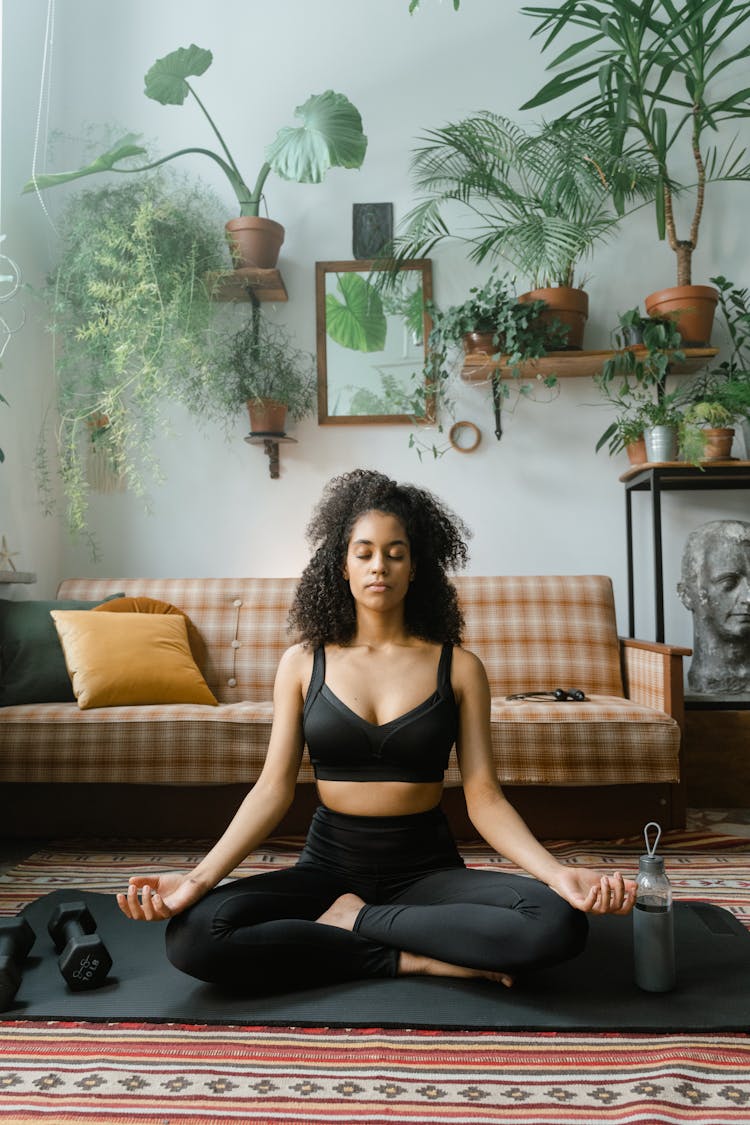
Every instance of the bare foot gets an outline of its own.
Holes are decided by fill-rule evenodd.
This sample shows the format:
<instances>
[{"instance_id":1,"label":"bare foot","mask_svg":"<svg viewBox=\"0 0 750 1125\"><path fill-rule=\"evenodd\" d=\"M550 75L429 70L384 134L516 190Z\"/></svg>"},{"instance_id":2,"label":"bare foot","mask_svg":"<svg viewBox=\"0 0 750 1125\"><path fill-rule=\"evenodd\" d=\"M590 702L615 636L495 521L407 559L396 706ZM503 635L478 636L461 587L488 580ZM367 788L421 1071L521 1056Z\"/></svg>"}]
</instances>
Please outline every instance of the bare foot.
<instances>
[{"instance_id":1,"label":"bare foot","mask_svg":"<svg viewBox=\"0 0 750 1125\"><path fill-rule=\"evenodd\" d=\"M336 899L328 909L316 919L317 922L351 931L353 930L355 920L360 911L365 904L364 900L352 893L347 893Z\"/></svg>"},{"instance_id":2,"label":"bare foot","mask_svg":"<svg viewBox=\"0 0 750 1125\"><path fill-rule=\"evenodd\" d=\"M398 975L429 975L467 979L486 979L510 988L513 984L513 977L506 973L481 970L452 964L431 958L402 951L399 956Z\"/></svg>"}]
</instances>

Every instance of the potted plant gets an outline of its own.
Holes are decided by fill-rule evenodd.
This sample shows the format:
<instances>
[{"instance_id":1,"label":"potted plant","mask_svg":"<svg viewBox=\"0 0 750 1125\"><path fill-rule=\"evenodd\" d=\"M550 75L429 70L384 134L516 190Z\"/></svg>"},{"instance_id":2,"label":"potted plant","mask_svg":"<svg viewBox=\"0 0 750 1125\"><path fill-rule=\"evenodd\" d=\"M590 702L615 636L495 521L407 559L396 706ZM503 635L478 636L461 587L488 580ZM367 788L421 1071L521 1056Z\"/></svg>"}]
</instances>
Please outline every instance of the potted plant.
<instances>
[{"instance_id":1,"label":"potted plant","mask_svg":"<svg viewBox=\"0 0 750 1125\"><path fill-rule=\"evenodd\" d=\"M736 421L740 422L743 430L746 456L750 459L750 294L747 288L740 288L720 274L710 279L719 291L719 310L723 325L728 335L730 348L728 357L710 370L709 375L714 390L720 388L722 401L732 410Z\"/></svg>"},{"instance_id":2,"label":"potted plant","mask_svg":"<svg viewBox=\"0 0 750 1125\"><path fill-rule=\"evenodd\" d=\"M639 412L643 430L647 462L652 463L672 462L676 460L680 451L681 437L683 433L683 412L680 405L680 392L676 390L651 400L644 401L641 405Z\"/></svg>"},{"instance_id":3,"label":"potted plant","mask_svg":"<svg viewBox=\"0 0 750 1125\"><path fill-rule=\"evenodd\" d=\"M586 0L564 0L551 6L531 6L521 10L539 22L532 35L544 34L544 51L561 36L567 45L548 66L558 72L522 108L535 109L577 92L580 99L571 116L619 124L623 141L634 135L651 154L656 174L655 209L659 239L666 238L677 259L676 288L654 292L645 301L647 312L675 317L685 346L708 344L718 293L710 286L692 284L692 255L697 246L707 186L711 182L750 179L750 164L743 164L744 150L734 151L732 140L721 153L714 141L727 121L750 116L750 94L746 79L748 44L732 47L750 17L750 4L718 0L640 0L603 0L595 6ZM687 235L678 233L674 204L678 183L675 171L681 146L695 168L694 205Z\"/></svg>"},{"instance_id":4,"label":"potted plant","mask_svg":"<svg viewBox=\"0 0 750 1125\"><path fill-rule=\"evenodd\" d=\"M427 133L412 160L415 187L424 197L406 217L403 229L395 241L396 258L429 256L436 245L448 238L466 242L472 261L504 257L533 287L521 300L544 300L553 315L569 327L567 347L581 349L589 299L575 275L578 267L598 241L608 237L620 220L612 199L630 199L649 173L647 160L637 152L614 154L611 125L556 121L528 132L505 117L485 111ZM453 213L468 215L469 225L463 231L448 222L444 213L447 206Z\"/></svg>"},{"instance_id":5,"label":"potted plant","mask_svg":"<svg viewBox=\"0 0 750 1125\"><path fill-rule=\"evenodd\" d=\"M644 419L641 413L641 407L646 399L641 391L622 387L619 391L608 391L604 394L608 403L616 409L616 417L600 436L594 449L597 453L606 445L611 457L625 450L630 464L640 464L647 461L644 433Z\"/></svg>"},{"instance_id":6,"label":"potted plant","mask_svg":"<svg viewBox=\"0 0 750 1125\"><path fill-rule=\"evenodd\" d=\"M618 327L615 332L618 348L635 347L645 344L647 339L658 338L659 329L672 323L668 318L643 315L637 306L618 316Z\"/></svg>"},{"instance_id":7,"label":"potted plant","mask_svg":"<svg viewBox=\"0 0 750 1125\"><path fill-rule=\"evenodd\" d=\"M730 457L736 423L741 423L745 432L746 452L750 450L749 438L750 400L750 309L748 305L748 291L737 287L723 276L710 278L719 292L719 307L730 342L729 358L697 375L685 388L684 397L687 407L685 417L686 434L685 442L689 449L691 460L716 460Z\"/></svg>"},{"instance_id":8,"label":"potted plant","mask_svg":"<svg viewBox=\"0 0 750 1125\"><path fill-rule=\"evenodd\" d=\"M666 381L671 363L684 361L684 354L681 350L681 338L672 321L640 317L637 309L630 309L619 317L620 327L623 334L637 322L642 339L639 345L626 345L615 352L605 363L600 374L593 379L608 403L615 406L618 415L597 441L596 452L606 443L612 455L635 444L647 428L651 429L655 425L676 424L675 418L669 423L653 421L654 396L657 404L666 398ZM638 463L639 459L651 459L645 446L627 450L631 462Z\"/></svg>"},{"instance_id":9,"label":"potted plant","mask_svg":"<svg viewBox=\"0 0 750 1125\"><path fill-rule=\"evenodd\" d=\"M295 346L293 338L284 326L272 323L261 313L258 305L254 304L248 317L244 318L240 326L225 336L218 347L215 361L202 384L199 396L194 405L205 417L234 421L238 411L246 406L250 417L251 434L257 435L284 435L287 416L297 421L312 414L316 405L317 378L315 357Z\"/></svg>"},{"instance_id":10,"label":"potted plant","mask_svg":"<svg viewBox=\"0 0 750 1125\"><path fill-rule=\"evenodd\" d=\"M515 279L493 272L485 283L471 288L467 300L442 311L433 306L433 342L441 344L461 344L467 354L485 354L490 357L502 354L509 357L509 366L518 366L526 360L538 358L562 347L568 334L568 327L559 323L551 326L540 318L547 306L543 300L524 301L514 295Z\"/></svg>"},{"instance_id":11,"label":"potted plant","mask_svg":"<svg viewBox=\"0 0 750 1125\"><path fill-rule=\"evenodd\" d=\"M465 355L485 355L488 363L478 366L481 379L492 383L497 438L502 434L500 415L503 402L511 397L511 387L498 374L496 361L501 359L503 366L509 368L514 379L521 380L523 363L545 357L551 351L558 350L566 339L568 328L556 321L549 323L541 318L546 306L542 300L527 301L513 295L513 280L494 272L483 285L472 288L465 302L441 310L432 301L427 305L432 321L424 382L427 397L436 399L435 410L450 376L449 352L459 346ZM524 397L534 397L534 392L540 385L549 390L556 386L557 378L552 374L530 383L516 382L517 393Z\"/></svg>"},{"instance_id":12,"label":"potted plant","mask_svg":"<svg viewBox=\"0 0 750 1125\"><path fill-rule=\"evenodd\" d=\"M716 398L693 403L686 408L684 416L684 425L698 430L698 445L694 454L691 444L690 455L685 458L691 460L697 455L701 459L710 461L729 459L731 452L735 431L733 427L736 413Z\"/></svg>"},{"instance_id":13,"label":"potted plant","mask_svg":"<svg viewBox=\"0 0 750 1125\"><path fill-rule=\"evenodd\" d=\"M663 389L670 365L683 362L685 358L680 334L672 321L668 319L639 317L636 308L621 315L619 319L623 340L637 319L640 338L640 344L627 344L615 351L605 363L600 374L595 377L595 382L605 393L609 390L614 379L619 378L624 389L630 386Z\"/></svg>"},{"instance_id":14,"label":"potted plant","mask_svg":"<svg viewBox=\"0 0 750 1125\"><path fill-rule=\"evenodd\" d=\"M134 134L128 134L86 166L75 171L36 176L25 185L24 192L41 190L85 176L101 172L140 173L190 153L208 156L222 169L236 196L241 217L229 221L226 226L235 265L268 268L275 266L284 235L283 225L258 215L266 181L271 170L290 182L319 183L330 167L359 168L364 158L367 145L359 112L344 95L330 90L310 98L294 112L301 120L301 126L281 128L267 150L252 188L242 175L213 119L188 79L202 75L212 63L212 51L192 45L180 48L157 60L145 76L145 95L164 105L182 105L191 94L217 139L222 155L204 147L184 148L142 165L122 164L146 153Z\"/></svg>"},{"instance_id":15,"label":"potted plant","mask_svg":"<svg viewBox=\"0 0 750 1125\"><path fill-rule=\"evenodd\" d=\"M86 190L70 198L58 224L61 236L58 262L40 295L47 305L55 345L56 419L51 443L46 432L41 433L37 457L38 482L48 511L55 507L48 449L55 448L70 530L87 536L94 553L97 549L87 526L89 456L93 445L107 451L111 464L134 492L144 495L148 476L159 475L152 449L153 436L168 427L167 406L174 401L189 405L193 383L199 383L211 366L212 348L209 329L216 306L203 280L208 271L219 268L225 251L219 225L214 221L220 205L204 188L177 186L162 175L143 176L123 184Z\"/></svg>"}]
</instances>

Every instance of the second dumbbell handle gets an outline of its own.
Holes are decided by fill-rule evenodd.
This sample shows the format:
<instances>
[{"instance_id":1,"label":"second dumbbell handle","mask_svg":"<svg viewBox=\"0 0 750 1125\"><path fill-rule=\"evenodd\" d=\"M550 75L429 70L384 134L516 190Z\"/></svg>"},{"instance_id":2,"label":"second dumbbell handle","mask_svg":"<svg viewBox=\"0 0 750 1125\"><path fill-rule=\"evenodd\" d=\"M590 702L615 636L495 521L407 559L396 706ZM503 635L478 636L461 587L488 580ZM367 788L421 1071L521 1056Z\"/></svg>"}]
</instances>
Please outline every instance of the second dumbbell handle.
<instances>
[{"instance_id":1,"label":"second dumbbell handle","mask_svg":"<svg viewBox=\"0 0 750 1125\"><path fill-rule=\"evenodd\" d=\"M86 936L89 932L77 920L71 919L67 919L62 922L58 930L57 945L60 950L64 949L70 941Z\"/></svg>"}]
</instances>

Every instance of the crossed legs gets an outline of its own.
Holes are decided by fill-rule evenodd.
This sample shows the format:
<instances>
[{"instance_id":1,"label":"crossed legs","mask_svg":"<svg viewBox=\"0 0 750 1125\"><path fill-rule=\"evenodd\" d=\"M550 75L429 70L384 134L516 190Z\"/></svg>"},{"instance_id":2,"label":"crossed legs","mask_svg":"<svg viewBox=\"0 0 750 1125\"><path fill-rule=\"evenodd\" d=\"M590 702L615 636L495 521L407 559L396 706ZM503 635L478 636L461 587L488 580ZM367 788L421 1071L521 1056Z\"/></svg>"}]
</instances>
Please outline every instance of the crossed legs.
<instances>
[{"instance_id":1,"label":"crossed legs","mask_svg":"<svg viewBox=\"0 0 750 1125\"><path fill-rule=\"evenodd\" d=\"M547 887L532 879L496 871L479 871L456 867L398 880L387 889L355 884L356 880L307 863L292 868L250 877L219 886L183 914L171 920L167 929L167 954L174 965L192 976L251 992L277 992L369 977L392 977L403 973L436 971L450 976L482 975L508 983L507 976L570 958L583 950L587 931L587 919Z\"/></svg>"}]
</instances>

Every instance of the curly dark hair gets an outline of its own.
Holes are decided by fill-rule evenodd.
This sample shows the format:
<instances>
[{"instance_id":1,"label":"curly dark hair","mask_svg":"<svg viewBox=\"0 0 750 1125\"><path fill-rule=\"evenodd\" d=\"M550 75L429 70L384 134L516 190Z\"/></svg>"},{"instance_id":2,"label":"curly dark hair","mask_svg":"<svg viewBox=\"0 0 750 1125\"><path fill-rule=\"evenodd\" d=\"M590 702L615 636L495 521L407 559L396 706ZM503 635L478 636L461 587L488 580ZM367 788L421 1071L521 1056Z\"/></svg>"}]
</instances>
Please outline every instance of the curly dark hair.
<instances>
[{"instance_id":1,"label":"curly dark hair","mask_svg":"<svg viewBox=\"0 0 750 1125\"><path fill-rule=\"evenodd\" d=\"M409 634L434 642L460 644L463 620L455 588L447 577L446 570L463 568L468 558L466 539L472 534L461 519L431 493L412 485L400 484L378 471L357 469L329 481L307 527L307 537L315 551L300 578L288 620L304 642L314 647L327 643L346 645L354 636L356 624L355 603L343 574L348 544L354 524L365 512L378 511L397 517L405 527L416 570L405 601L405 624Z\"/></svg>"}]
</instances>

